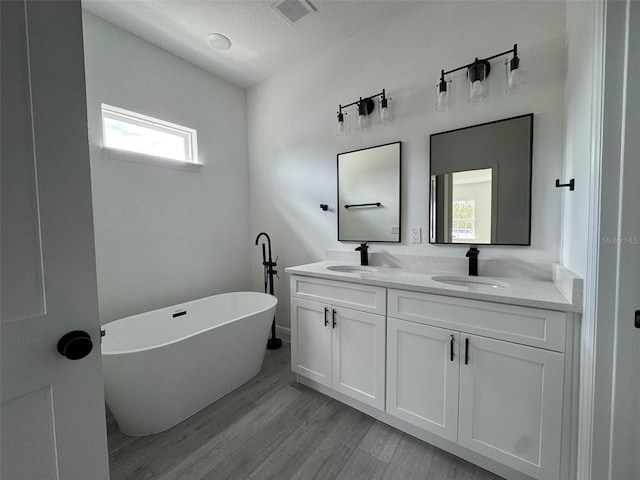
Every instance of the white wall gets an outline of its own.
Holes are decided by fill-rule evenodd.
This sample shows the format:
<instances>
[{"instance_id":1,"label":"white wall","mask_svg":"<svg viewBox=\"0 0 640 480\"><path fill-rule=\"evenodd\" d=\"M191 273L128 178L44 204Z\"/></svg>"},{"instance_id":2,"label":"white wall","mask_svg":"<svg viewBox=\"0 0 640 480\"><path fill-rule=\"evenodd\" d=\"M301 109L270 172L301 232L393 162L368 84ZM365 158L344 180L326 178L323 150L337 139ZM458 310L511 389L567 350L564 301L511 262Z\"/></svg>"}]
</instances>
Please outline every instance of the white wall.
<instances>
[{"instance_id":1,"label":"white wall","mask_svg":"<svg viewBox=\"0 0 640 480\"><path fill-rule=\"evenodd\" d=\"M85 12L83 16L84 23L88 116L100 314L102 323L125 316L217 293L250 288L249 237L246 92L113 25ZM194 128L198 131L199 155L206 165L200 168L169 168L159 165L111 159L102 150L100 107L101 102L131 110Z\"/></svg>"},{"instance_id":2,"label":"white wall","mask_svg":"<svg viewBox=\"0 0 640 480\"><path fill-rule=\"evenodd\" d=\"M594 84L593 67L594 3L590 1L569 1L567 5L567 69L565 89L565 165L561 179L564 184L574 177L576 187L573 192L563 188L563 205L561 262L570 269L584 278L586 276L589 209L591 162L592 92Z\"/></svg>"},{"instance_id":3,"label":"white wall","mask_svg":"<svg viewBox=\"0 0 640 480\"><path fill-rule=\"evenodd\" d=\"M547 261L559 260L561 190L554 188L555 179L561 177L563 153L563 89L565 73L565 4L561 2L418 2L415 7L331 49L301 63L248 90L251 234L264 230L272 234L274 254L280 255L279 268L322 260L327 249L353 249L355 245L336 241L336 153L401 140L403 144L402 245L374 244L370 250L406 254L463 256L467 246L410 245L407 241L411 227L422 227L424 240L428 239L428 151L429 134L531 112L535 112L533 182L532 247L482 247L481 258L497 257ZM493 62L488 102L471 105L465 102L466 84L463 72L456 76L457 100L454 109L440 114L434 111L434 89L441 69L450 69L511 48L518 42L522 68L527 72L527 83L521 93L504 95L504 69L500 59ZM380 91L384 87L392 98L393 124L346 137L335 136L337 106ZM275 284L280 301L277 323L288 327L288 280L283 274ZM261 270L252 267L254 287L261 285ZM258 248L252 250L252 265L260 264ZM329 203L330 211L320 211L319 203Z\"/></svg>"}]
</instances>

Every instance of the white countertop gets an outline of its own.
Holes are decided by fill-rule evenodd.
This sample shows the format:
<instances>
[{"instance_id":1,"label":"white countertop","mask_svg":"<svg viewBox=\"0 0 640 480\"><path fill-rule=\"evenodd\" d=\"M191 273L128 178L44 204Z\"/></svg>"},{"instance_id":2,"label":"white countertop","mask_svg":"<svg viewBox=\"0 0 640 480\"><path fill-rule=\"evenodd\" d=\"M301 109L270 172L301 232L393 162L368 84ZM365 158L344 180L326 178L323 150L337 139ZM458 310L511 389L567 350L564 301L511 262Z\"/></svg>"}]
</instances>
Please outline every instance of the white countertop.
<instances>
[{"instance_id":1,"label":"white countertop","mask_svg":"<svg viewBox=\"0 0 640 480\"><path fill-rule=\"evenodd\" d=\"M334 261L323 261L315 263L285 268L286 272L291 274L385 287L441 295L553 310L581 313L583 304L572 303L551 280L516 277L502 277L496 276L486 277L509 285L504 288L496 288L489 286L478 288L452 285L435 281L433 277L441 275L460 275L449 271L424 271L405 268L372 265L376 272L343 272L328 270L327 266L344 265L355 265Z\"/></svg>"}]
</instances>

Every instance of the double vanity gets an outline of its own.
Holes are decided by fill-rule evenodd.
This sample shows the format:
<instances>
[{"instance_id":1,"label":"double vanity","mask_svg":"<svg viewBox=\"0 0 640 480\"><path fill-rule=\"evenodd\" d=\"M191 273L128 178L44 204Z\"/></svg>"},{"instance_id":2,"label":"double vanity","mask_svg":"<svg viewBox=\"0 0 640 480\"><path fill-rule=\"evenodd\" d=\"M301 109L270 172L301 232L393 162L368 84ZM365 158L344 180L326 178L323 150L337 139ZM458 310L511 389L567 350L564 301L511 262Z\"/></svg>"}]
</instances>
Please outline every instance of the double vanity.
<instances>
[{"instance_id":1,"label":"double vanity","mask_svg":"<svg viewBox=\"0 0 640 480\"><path fill-rule=\"evenodd\" d=\"M460 267L432 260L423 263L412 261L391 266L362 266L352 263L327 261L285 269L290 274L292 367L299 381L395 427L509 479L530 479L553 480L574 478L575 417L577 413L577 352L581 299L581 281L559 265L525 264L486 261L482 267L491 276L468 277Z\"/></svg>"}]
</instances>

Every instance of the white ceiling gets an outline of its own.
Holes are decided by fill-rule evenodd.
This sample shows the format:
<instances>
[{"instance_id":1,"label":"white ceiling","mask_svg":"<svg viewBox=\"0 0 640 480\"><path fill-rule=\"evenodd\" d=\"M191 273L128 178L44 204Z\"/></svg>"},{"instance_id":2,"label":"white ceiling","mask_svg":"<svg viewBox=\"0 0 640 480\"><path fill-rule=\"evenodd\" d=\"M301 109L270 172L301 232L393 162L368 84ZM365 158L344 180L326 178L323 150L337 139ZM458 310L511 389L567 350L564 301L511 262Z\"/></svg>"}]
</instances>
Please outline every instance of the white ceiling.
<instances>
[{"instance_id":1,"label":"white ceiling","mask_svg":"<svg viewBox=\"0 0 640 480\"><path fill-rule=\"evenodd\" d=\"M399 0L309 0L317 11L291 25L270 7L277 0L82 0L84 9L212 73L242 87L247 88L291 66L355 35L414 5L415 1ZM222 33L232 41L230 50L222 51L212 48L207 38L208 33Z\"/></svg>"}]
</instances>

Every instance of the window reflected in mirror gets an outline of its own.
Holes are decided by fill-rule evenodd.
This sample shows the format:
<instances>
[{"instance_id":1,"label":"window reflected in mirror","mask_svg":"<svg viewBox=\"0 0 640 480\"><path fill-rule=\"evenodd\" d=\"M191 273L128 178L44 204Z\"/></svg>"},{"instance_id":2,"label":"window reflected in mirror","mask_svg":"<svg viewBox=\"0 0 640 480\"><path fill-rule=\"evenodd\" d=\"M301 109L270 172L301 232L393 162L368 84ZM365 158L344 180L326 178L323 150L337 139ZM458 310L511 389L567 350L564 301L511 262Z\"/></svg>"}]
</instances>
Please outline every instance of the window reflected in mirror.
<instances>
[{"instance_id":1,"label":"window reflected in mirror","mask_svg":"<svg viewBox=\"0 0 640 480\"><path fill-rule=\"evenodd\" d=\"M451 218L446 220L448 226L447 231L449 235L448 241L452 243L490 243L492 226L491 205L492 194L491 169L483 169L472 171L454 172L445 176L450 177L451 187Z\"/></svg>"}]
</instances>

